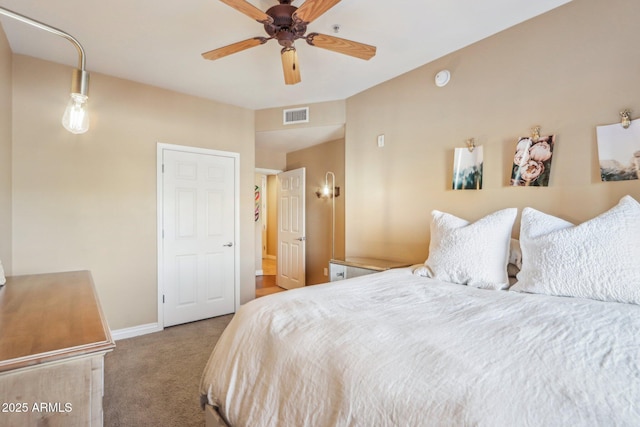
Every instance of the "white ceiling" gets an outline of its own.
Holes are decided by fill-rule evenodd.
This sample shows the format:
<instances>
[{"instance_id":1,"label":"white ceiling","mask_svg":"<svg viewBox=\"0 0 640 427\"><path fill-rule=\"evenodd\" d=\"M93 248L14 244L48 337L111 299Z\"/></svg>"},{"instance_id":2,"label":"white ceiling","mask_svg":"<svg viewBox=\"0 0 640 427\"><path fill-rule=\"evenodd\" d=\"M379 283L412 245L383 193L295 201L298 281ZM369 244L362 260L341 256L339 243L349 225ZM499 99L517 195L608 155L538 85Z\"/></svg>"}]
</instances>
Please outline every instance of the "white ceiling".
<instances>
[{"instance_id":1,"label":"white ceiling","mask_svg":"<svg viewBox=\"0 0 640 427\"><path fill-rule=\"evenodd\" d=\"M250 109L260 109L345 99L357 93L570 1L560 0L343 0L308 26L308 32L324 33L376 46L377 54L370 62L310 46L300 40L296 43L303 83L291 86L284 85L278 43L274 41L215 61L204 60L200 53L253 37L265 35L262 25L218 0L100 0L0 0L0 6L63 30L78 39L86 51L88 70L160 87ZM0 20L13 52L73 66L77 64L77 53L68 41L0 15ZM276 4L277 0L248 0L263 11ZM332 28L336 23L342 27L336 35ZM293 5L300 6L304 1L294 0Z\"/></svg>"}]
</instances>

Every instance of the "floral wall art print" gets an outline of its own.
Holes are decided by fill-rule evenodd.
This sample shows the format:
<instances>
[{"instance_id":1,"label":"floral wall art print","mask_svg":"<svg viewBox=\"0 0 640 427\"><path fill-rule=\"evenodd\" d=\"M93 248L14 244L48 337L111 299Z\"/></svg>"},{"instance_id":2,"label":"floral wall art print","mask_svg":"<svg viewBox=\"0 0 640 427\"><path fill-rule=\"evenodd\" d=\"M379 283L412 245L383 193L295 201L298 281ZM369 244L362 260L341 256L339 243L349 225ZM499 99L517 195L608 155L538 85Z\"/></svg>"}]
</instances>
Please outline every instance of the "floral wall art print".
<instances>
[{"instance_id":1,"label":"floral wall art print","mask_svg":"<svg viewBox=\"0 0 640 427\"><path fill-rule=\"evenodd\" d=\"M514 157L510 184L513 186L548 186L555 143L555 135L541 136L534 141L531 137L521 137L518 141Z\"/></svg>"},{"instance_id":2,"label":"floral wall art print","mask_svg":"<svg viewBox=\"0 0 640 427\"><path fill-rule=\"evenodd\" d=\"M467 189L473 190L482 189L483 161L483 150L482 146L477 146L472 149L466 148L455 148L452 185L452 189L456 190Z\"/></svg>"},{"instance_id":3,"label":"floral wall art print","mask_svg":"<svg viewBox=\"0 0 640 427\"><path fill-rule=\"evenodd\" d=\"M639 179L640 169L640 119L632 121L630 126L626 129L622 127L620 123L597 127L597 141L601 180L608 181L634 180Z\"/></svg>"}]
</instances>

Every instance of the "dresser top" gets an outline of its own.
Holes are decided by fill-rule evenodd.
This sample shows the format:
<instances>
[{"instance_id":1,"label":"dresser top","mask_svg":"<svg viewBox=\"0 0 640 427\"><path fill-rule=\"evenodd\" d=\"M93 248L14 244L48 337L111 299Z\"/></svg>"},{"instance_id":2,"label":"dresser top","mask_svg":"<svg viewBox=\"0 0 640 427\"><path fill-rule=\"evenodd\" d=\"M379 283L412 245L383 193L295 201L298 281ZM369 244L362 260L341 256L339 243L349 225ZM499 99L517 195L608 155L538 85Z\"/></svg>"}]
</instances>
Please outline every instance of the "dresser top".
<instances>
[{"instance_id":1,"label":"dresser top","mask_svg":"<svg viewBox=\"0 0 640 427\"><path fill-rule=\"evenodd\" d=\"M386 260L373 258L359 257L348 257L343 260L335 259L330 260L331 263L354 267L362 268L379 271L383 271L389 269L409 266L412 264L407 262Z\"/></svg>"},{"instance_id":2,"label":"dresser top","mask_svg":"<svg viewBox=\"0 0 640 427\"><path fill-rule=\"evenodd\" d=\"M101 309L90 272L86 271L77 271L7 277L7 282L0 292L0 372L55 360L97 352L111 351L115 346Z\"/></svg>"}]
</instances>

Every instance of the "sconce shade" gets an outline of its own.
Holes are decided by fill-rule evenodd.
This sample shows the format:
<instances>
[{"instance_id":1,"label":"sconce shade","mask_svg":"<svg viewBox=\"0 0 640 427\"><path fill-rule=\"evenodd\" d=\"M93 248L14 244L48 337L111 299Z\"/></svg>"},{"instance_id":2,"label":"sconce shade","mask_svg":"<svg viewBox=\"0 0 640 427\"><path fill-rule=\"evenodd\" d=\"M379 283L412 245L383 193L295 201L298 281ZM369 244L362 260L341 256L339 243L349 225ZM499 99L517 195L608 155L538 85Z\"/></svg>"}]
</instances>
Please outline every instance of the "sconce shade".
<instances>
[{"instance_id":1,"label":"sconce shade","mask_svg":"<svg viewBox=\"0 0 640 427\"><path fill-rule=\"evenodd\" d=\"M326 185L324 186L323 186L321 190L317 190L315 193L318 198L328 198L339 197L340 195L340 187L334 187L333 193L331 190L331 187Z\"/></svg>"},{"instance_id":2,"label":"sconce shade","mask_svg":"<svg viewBox=\"0 0 640 427\"><path fill-rule=\"evenodd\" d=\"M284 74L285 84L290 85L300 83L301 79L297 55L297 53L294 47L289 47L282 49L281 54L283 70Z\"/></svg>"}]
</instances>

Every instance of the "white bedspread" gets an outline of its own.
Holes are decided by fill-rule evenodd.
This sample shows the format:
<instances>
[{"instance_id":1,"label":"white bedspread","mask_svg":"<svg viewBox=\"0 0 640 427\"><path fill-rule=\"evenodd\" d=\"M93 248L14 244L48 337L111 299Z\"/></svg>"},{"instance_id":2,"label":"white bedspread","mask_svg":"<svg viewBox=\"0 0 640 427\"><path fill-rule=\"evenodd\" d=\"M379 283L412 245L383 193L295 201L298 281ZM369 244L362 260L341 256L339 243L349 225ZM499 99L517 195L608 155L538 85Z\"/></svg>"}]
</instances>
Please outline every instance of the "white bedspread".
<instances>
[{"instance_id":1,"label":"white bedspread","mask_svg":"<svg viewBox=\"0 0 640 427\"><path fill-rule=\"evenodd\" d=\"M224 332L210 358L202 378L201 391L232 426L322 427L334 426L640 426L640 306L627 304L479 289L440 282L412 275L410 269L400 269L263 297L242 306Z\"/></svg>"}]
</instances>

